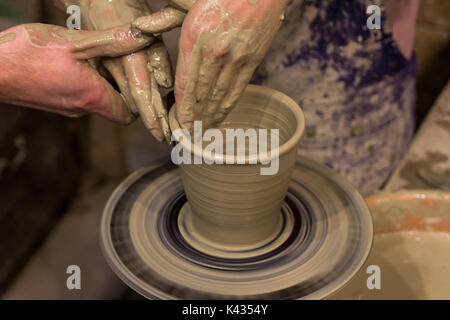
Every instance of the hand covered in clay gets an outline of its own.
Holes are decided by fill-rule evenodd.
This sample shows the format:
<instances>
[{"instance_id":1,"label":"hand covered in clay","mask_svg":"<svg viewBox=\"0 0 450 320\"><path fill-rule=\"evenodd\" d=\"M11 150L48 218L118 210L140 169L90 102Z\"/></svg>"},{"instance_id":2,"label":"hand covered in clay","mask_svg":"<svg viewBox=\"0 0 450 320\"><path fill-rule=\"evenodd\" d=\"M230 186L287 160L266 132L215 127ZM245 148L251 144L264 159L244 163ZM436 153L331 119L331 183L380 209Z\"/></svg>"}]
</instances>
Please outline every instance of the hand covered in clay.
<instances>
[{"instance_id":1,"label":"hand covered in clay","mask_svg":"<svg viewBox=\"0 0 450 320\"><path fill-rule=\"evenodd\" d=\"M20 105L53 112L68 116L77 116L90 112L96 113L110 119L126 124L134 120L134 116L127 106L121 95L94 69L85 61L79 59L88 59L100 56L118 56L131 53L148 45L151 39L139 33L131 32L131 24L103 31L85 31L69 30L59 26L40 24L28 24L15 27L0 33L0 58L2 65L0 76L0 102Z\"/></svg>"},{"instance_id":2,"label":"hand covered in clay","mask_svg":"<svg viewBox=\"0 0 450 320\"><path fill-rule=\"evenodd\" d=\"M121 92L134 114L139 114L147 128L160 141L170 141L170 131L168 123L167 111L162 101L158 85L166 88L173 87L173 74L168 53L161 40L157 35L181 25L185 15L184 13L174 8L168 7L152 15L149 8L144 0L81 0L80 3L86 27L91 30L102 30L132 22L136 19L142 17L135 22L136 26L141 27L152 40L152 44L143 50L119 58L102 60L103 65L113 77ZM138 28L134 27L135 32L141 32Z\"/></svg>"},{"instance_id":3,"label":"hand covered in clay","mask_svg":"<svg viewBox=\"0 0 450 320\"><path fill-rule=\"evenodd\" d=\"M288 0L171 0L184 8L190 4L194 3L188 13L182 26L175 87L176 109L176 116L182 127L191 131L194 121L203 121L203 126L207 128L220 123L239 99L251 78L253 73L262 60L281 24Z\"/></svg>"}]
</instances>

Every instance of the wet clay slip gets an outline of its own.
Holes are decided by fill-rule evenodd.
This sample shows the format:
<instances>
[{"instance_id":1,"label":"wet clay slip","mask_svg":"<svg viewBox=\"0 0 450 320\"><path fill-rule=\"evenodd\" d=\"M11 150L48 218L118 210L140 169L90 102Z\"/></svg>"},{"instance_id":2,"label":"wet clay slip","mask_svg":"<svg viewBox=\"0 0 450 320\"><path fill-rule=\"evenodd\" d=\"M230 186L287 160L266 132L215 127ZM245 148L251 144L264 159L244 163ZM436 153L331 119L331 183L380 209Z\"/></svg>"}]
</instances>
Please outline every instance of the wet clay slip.
<instances>
[{"instance_id":1,"label":"wet clay slip","mask_svg":"<svg viewBox=\"0 0 450 320\"><path fill-rule=\"evenodd\" d=\"M180 171L189 204L183 212L190 234L197 235L200 239L218 246L243 247L256 247L273 240L281 228L281 204L286 193L295 161L298 146L305 127L304 118L300 108L293 100L281 93L271 89L250 85L236 106L218 128L224 132L226 128L240 129L279 129L279 171L273 175L261 175L261 168L269 166L261 164L259 154L232 155L234 164L226 164L226 150L221 154L216 153L208 159L203 157L203 164L180 164ZM195 149L187 139L182 139L183 151L200 157L205 156L201 148ZM180 128L172 108L169 117L172 131ZM236 164L239 163L250 163L252 157L257 159L258 164ZM206 164L219 160L223 164ZM269 153L268 159L277 155ZM268 143L267 149L272 145Z\"/></svg>"}]
</instances>

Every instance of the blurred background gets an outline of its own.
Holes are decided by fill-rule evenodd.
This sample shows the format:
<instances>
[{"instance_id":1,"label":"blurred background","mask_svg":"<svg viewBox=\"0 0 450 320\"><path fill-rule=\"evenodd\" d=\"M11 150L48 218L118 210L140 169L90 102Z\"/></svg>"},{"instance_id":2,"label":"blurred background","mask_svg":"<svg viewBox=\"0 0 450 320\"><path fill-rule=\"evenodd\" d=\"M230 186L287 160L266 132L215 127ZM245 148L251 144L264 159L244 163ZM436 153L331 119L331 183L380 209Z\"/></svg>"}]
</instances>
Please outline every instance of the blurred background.
<instances>
[{"instance_id":1,"label":"blurred background","mask_svg":"<svg viewBox=\"0 0 450 320\"><path fill-rule=\"evenodd\" d=\"M153 163L169 154L168 147L155 141L139 121L128 127L120 126L96 116L90 116L80 119L69 119L47 113L13 106L0 105L0 297L7 299L111 299L136 297L112 272L101 254L98 237L99 222L103 207L115 187L130 173L139 167ZM450 0L421 0L416 35L415 46L418 59L417 82L417 129L421 125L450 78ZM51 1L27 0L2 0L0 4L1 17L0 30L24 22L43 22L64 25L67 17L56 10ZM69 291L66 286L66 267L73 264L80 266L82 271L82 290ZM177 30L164 37L177 38Z\"/></svg>"}]
</instances>

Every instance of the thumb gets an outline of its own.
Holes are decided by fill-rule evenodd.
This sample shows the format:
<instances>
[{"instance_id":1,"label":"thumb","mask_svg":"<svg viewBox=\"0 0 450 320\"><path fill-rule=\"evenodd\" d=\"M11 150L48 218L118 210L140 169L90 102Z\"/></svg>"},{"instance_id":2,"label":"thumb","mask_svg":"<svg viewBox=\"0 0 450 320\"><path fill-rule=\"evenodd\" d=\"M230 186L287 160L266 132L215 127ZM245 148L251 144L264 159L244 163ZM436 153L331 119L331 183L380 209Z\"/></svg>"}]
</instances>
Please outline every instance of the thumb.
<instances>
[{"instance_id":1,"label":"thumb","mask_svg":"<svg viewBox=\"0 0 450 320\"><path fill-rule=\"evenodd\" d=\"M103 95L98 104L95 108L95 110L90 110L110 120L117 122L121 124L129 124L133 122L137 117L135 116L127 105L123 96L113 88L111 84L106 80L98 74L99 81L101 81L105 90Z\"/></svg>"},{"instance_id":2,"label":"thumb","mask_svg":"<svg viewBox=\"0 0 450 320\"><path fill-rule=\"evenodd\" d=\"M185 13L179 10L172 7L168 6L157 12L147 16L143 16L138 18L132 23L132 27L140 30L145 33L159 34L165 32L169 31L177 27L181 26L183 22L186 15Z\"/></svg>"},{"instance_id":3,"label":"thumb","mask_svg":"<svg viewBox=\"0 0 450 320\"><path fill-rule=\"evenodd\" d=\"M138 51L152 43L155 38L144 34L139 30L133 29L129 24L102 31L76 31L76 40L70 43L76 48L74 54L77 59L85 60L101 56L114 57L126 55Z\"/></svg>"}]
</instances>

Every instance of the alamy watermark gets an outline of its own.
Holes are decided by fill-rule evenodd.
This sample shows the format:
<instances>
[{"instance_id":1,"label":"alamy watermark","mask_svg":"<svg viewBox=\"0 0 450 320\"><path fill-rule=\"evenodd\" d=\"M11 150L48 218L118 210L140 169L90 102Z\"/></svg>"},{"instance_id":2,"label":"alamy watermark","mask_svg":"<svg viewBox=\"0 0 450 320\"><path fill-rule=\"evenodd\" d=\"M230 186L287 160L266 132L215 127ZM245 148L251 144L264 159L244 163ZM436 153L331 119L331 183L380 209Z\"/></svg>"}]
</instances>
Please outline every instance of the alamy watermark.
<instances>
[{"instance_id":1,"label":"alamy watermark","mask_svg":"<svg viewBox=\"0 0 450 320\"><path fill-rule=\"evenodd\" d=\"M260 164L268 167L261 167L260 172L261 175L274 175L278 173L279 169L279 129L255 129L251 128L245 129L208 129L203 132L202 121L194 121L193 138L188 130L184 129L177 129L172 132L172 141L183 142L177 144L172 150L171 156L173 163L177 165L184 164L205 164L209 165L216 164ZM191 151L183 147L183 145L191 145ZM267 147L270 141L270 149Z\"/></svg>"},{"instance_id":2,"label":"alamy watermark","mask_svg":"<svg viewBox=\"0 0 450 320\"><path fill-rule=\"evenodd\" d=\"M372 30L375 29L381 29L381 8L377 5L371 5L367 7L366 14L370 15L367 20L366 24L368 29Z\"/></svg>"},{"instance_id":3,"label":"alamy watermark","mask_svg":"<svg viewBox=\"0 0 450 320\"><path fill-rule=\"evenodd\" d=\"M81 8L76 5L72 5L67 8L66 12L70 15L67 20L66 23L68 29L77 30L81 30Z\"/></svg>"},{"instance_id":4,"label":"alamy watermark","mask_svg":"<svg viewBox=\"0 0 450 320\"><path fill-rule=\"evenodd\" d=\"M371 290L381 290L381 270L379 266L377 265L371 265L367 267L366 272L366 273L371 275L367 278L366 284L368 289Z\"/></svg>"},{"instance_id":5,"label":"alamy watermark","mask_svg":"<svg viewBox=\"0 0 450 320\"><path fill-rule=\"evenodd\" d=\"M69 290L81 290L81 269L79 266L75 265L71 265L67 267L66 272L66 273L71 275L66 279L66 285Z\"/></svg>"}]
</instances>

